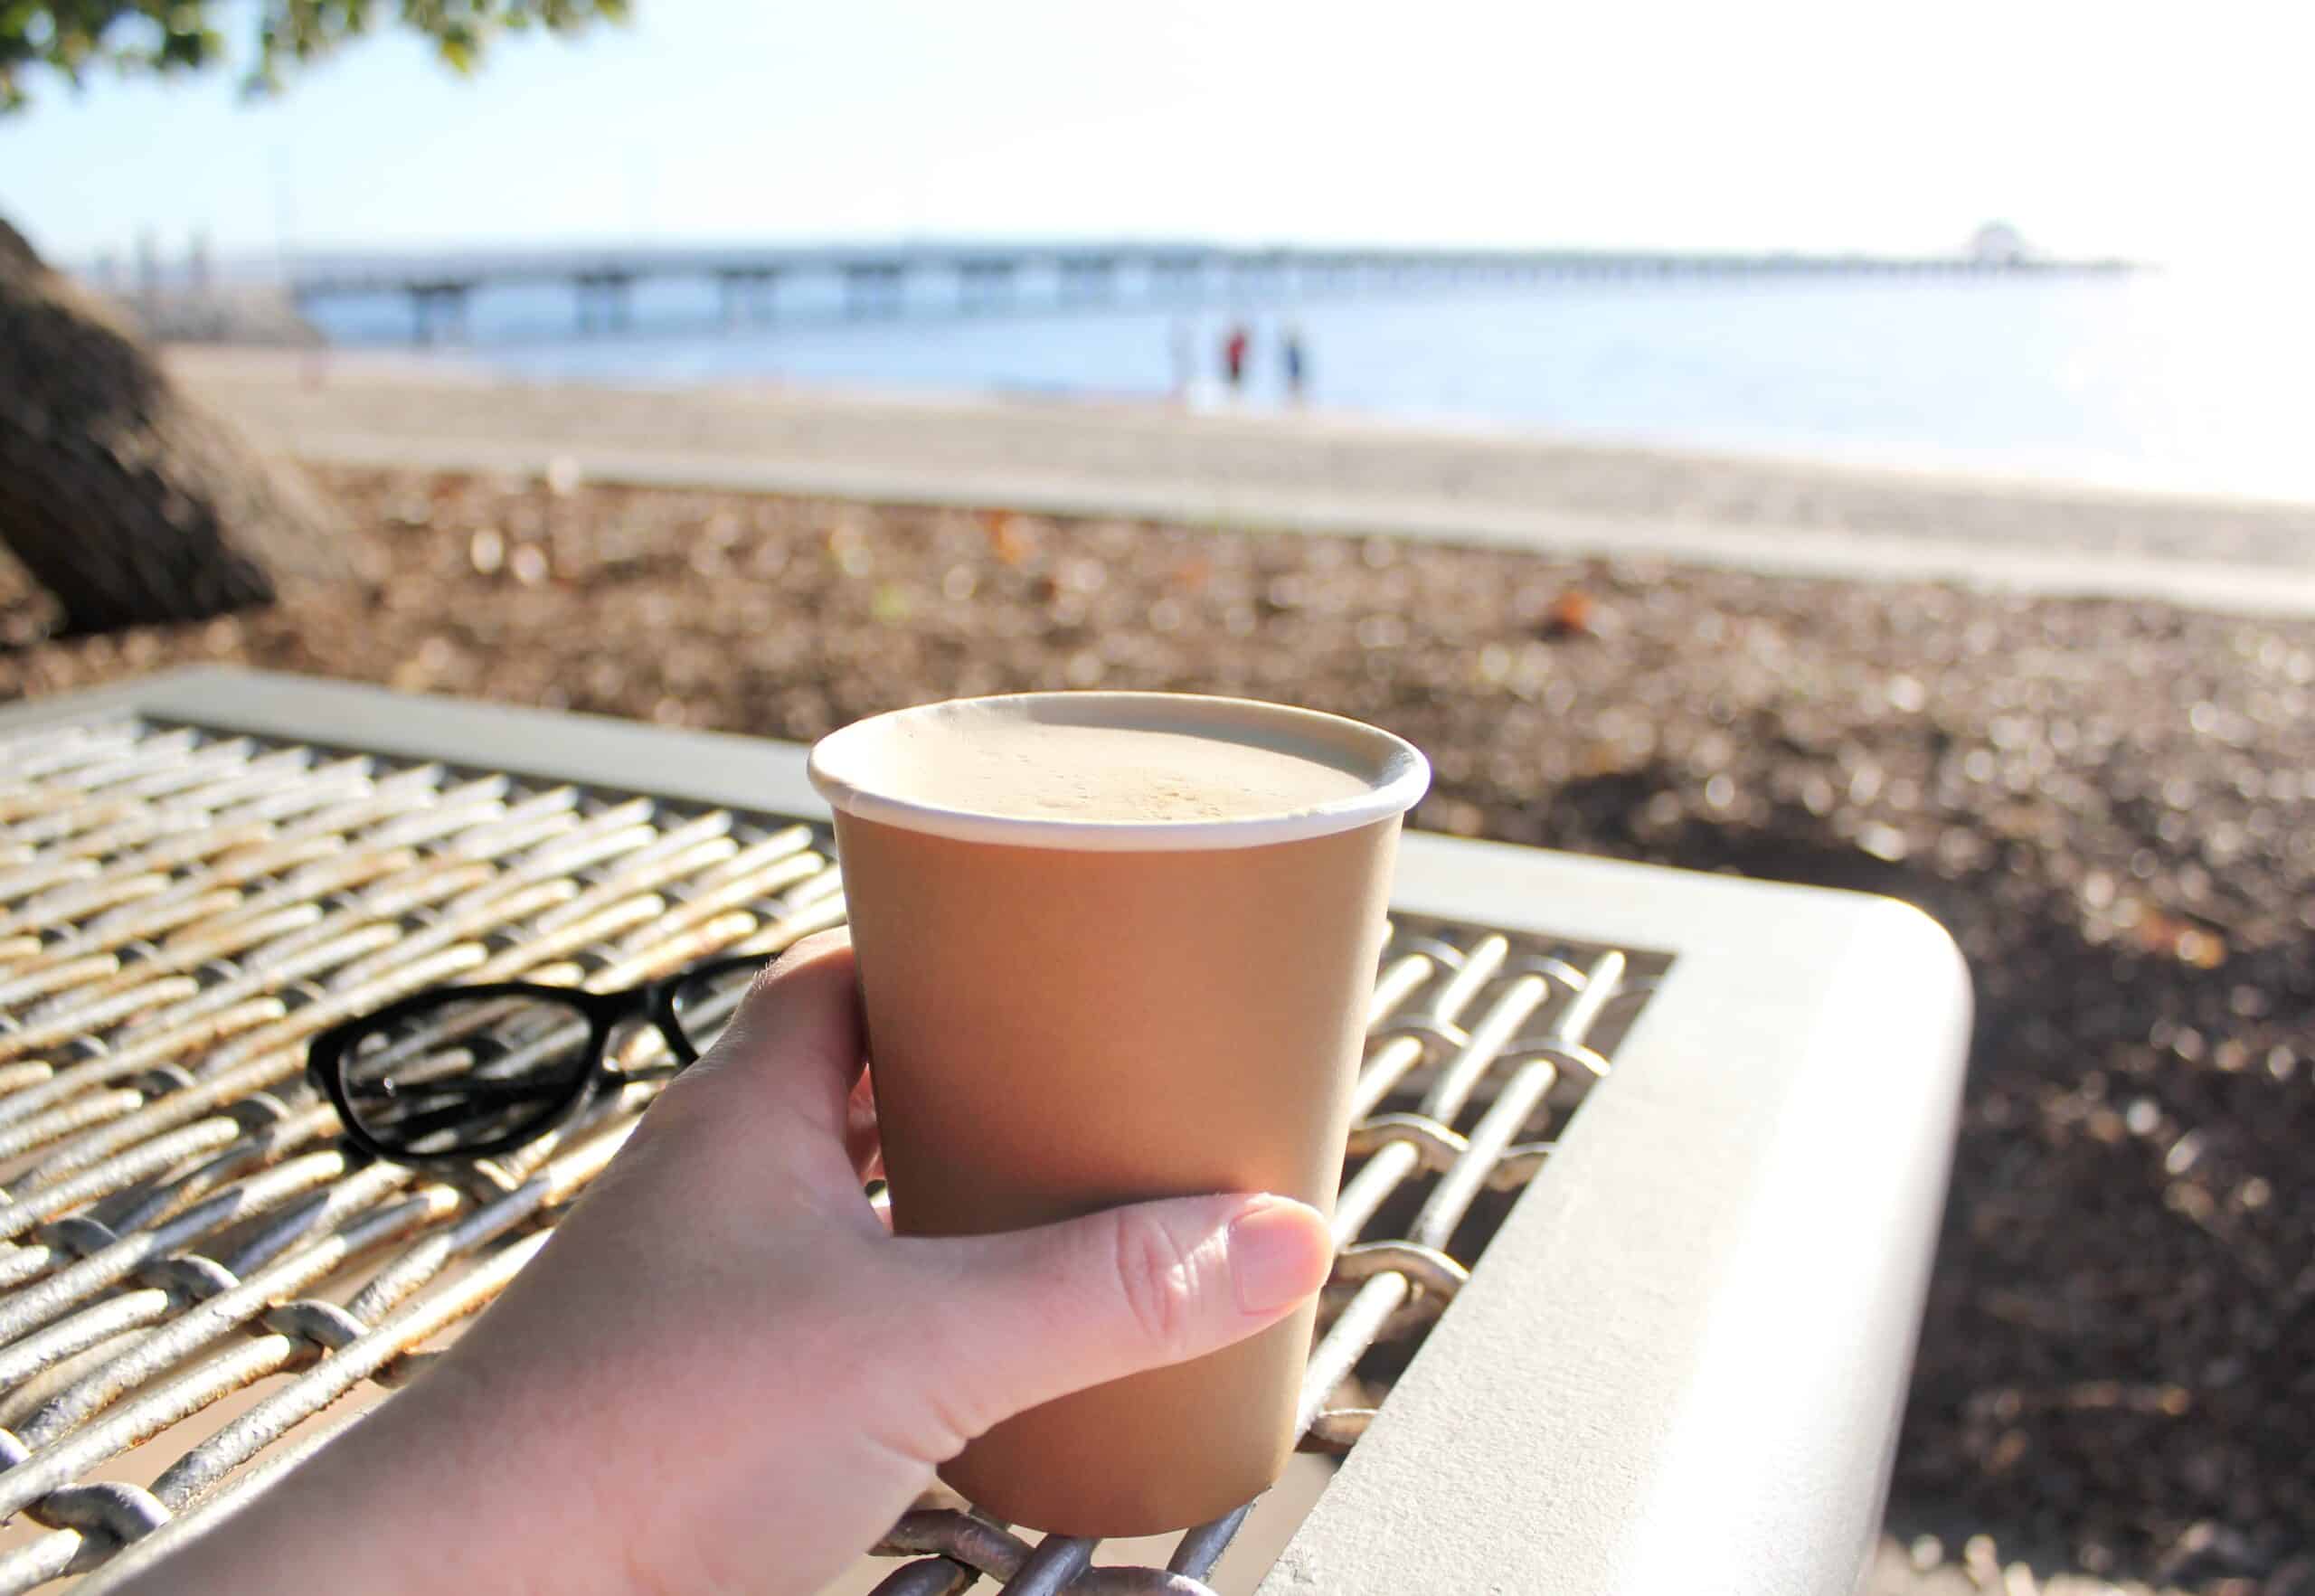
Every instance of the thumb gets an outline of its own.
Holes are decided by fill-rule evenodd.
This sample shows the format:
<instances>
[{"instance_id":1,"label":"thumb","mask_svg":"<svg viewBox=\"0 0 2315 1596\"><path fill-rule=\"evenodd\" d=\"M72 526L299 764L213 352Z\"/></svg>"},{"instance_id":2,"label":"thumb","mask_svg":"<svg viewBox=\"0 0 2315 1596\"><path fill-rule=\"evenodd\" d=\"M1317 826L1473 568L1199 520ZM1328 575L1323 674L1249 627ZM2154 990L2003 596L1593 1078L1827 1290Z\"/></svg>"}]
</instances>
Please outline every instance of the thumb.
<instances>
[{"instance_id":1,"label":"thumb","mask_svg":"<svg viewBox=\"0 0 2315 1596\"><path fill-rule=\"evenodd\" d=\"M965 1402L952 1415L971 1437L1022 1410L1094 1384L1219 1350L1285 1317L1318 1290L1329 1273L1333 1250L1329 1226L1315 1209L1290 1198L1265 1195L1183 1198L1138 1204L1040 1228L998 1235L902 1243L940 1251L947 1307L940 1378L950 1394Z\"/></svg>"}]
</instances>

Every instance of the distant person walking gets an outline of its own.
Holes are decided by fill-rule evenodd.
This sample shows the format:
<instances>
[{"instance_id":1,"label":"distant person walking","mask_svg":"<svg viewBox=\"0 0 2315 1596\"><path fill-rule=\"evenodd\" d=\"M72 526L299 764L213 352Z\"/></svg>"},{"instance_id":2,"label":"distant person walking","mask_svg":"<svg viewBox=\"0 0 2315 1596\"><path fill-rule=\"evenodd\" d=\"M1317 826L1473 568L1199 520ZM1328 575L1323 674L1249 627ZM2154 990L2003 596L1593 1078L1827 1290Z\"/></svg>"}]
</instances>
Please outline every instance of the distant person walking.
<instances>
[{"instance_id":1,"label":"distant person walking","mask_svg":"<svg viewBox=\"0 0 2315 1596\"><path fill-rule=\"evenodd\" d=\"M1281 356L1284 379L1288 396L1292 402L1299 404L1304 401L1308 372L1306 348L1299 326L1290 325L1283 332Z\"/></svg>"},{"instance_id":2,"label":"distant person walking","mask_svg":"<svg viewBox=\"0 0 2315 1596\"><path fill-rule=\"evenodd\" d=\"M1233 396L1243 389L1251 342L1251 335L1243 324L1233 324L1224 340L1223 354L1225 380Z\"/></svg>"},{"instance_id":3,"label":"distant person walking","mask_svg":"<svg viewBox=\"0 0 2315 1596\"><path fill-rule=\"evenodd\" d=\"M1192 329L1186 321L1177 319L1170 326L1169 348L1173 397L1176 402L1186 403L1190 400L1196 377L1195 346Z\"/></svg>"}]
</instances>

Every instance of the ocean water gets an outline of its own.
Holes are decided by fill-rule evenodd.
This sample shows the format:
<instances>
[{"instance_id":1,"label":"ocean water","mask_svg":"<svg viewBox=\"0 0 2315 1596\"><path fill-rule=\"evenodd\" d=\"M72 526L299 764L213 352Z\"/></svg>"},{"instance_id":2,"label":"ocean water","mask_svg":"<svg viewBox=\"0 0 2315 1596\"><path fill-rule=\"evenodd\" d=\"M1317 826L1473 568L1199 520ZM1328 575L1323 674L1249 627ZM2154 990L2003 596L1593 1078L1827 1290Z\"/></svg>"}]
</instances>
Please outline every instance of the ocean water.
<instances>
[{"instance_id":1,"label":"ocean water","mask_svg":"<svg viewBox=\"0 0 2315 1596\"><path fill-rule=\"evenodd\" d=\"M1025 272L1008 310L957 315L953 283L925 273L896 302L855 316L834 282L783 283L769 321L723 325L711 282L672 279L638 285L628 332L581 335L572 292L554 285L482 290L472 301L466 336L437 346L439 354L526 378L646 385L762 381L887 390L1154 398L1176 392L1177 350L1188 349L1191 403L1283 406L1280 334L1298 327L1309 359L1309 404L1426 424L1507 428L1581 439L2315 500L2315 323L2303 281L2180 270L2108 276L1845 277L1565 280L1303 292L1286 283L1194 305L1148 305L1143 285L1121 276L1113 305L1064 304L1058 285ZM308 312L337 343L409 347L412 318L404 300L384 297L319 302ZM1242 321L1253 335L1249 385L1233 397L1217 381L1222 338Z\"/></svg>"}]
</instances>

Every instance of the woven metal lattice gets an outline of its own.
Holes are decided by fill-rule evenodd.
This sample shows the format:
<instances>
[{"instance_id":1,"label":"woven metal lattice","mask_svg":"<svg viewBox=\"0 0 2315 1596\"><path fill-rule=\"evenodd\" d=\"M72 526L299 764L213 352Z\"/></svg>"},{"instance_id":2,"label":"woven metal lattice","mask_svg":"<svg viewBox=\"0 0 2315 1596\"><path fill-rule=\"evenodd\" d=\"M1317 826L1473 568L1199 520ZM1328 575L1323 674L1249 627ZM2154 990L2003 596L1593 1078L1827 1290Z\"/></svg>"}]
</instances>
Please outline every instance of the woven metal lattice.
<instances>
[{"instance_id":1,"label":"woven metal lattice","mask_svg":"<svg viewBox=\"0 0 2315 1596\"><path fill-rule=\"evenodd\" d=\"M514 978L619 987L718 953L771 952L843 917L826 833L783 818L128 717L0 737L0 1594L141 1561L122 1552L253 1487L360 1416L357 1400L411 1378L445 1332L488 1303L619 1147L652 1090L638 1086L534 1147L456 1183L347 1156L332 1111L302 1080L306 1040L333 1021L431 984ZM1342 1451L1356 1441L1394 1366L1457 1292L1504 1204L1545 1162L1551 1134L1609 1067L1603 1053L1663 959L1402 918L1382 967L1336 1231L1340 1251L1300 1403L1308 1449ZM901 1560L881 1591L964 1591L986 1575L1010 1591L1198 1591L1243 1514L1186 1532L1166 1569L1093 1567L1091 1542L1025 1539L969 1511L930 1507L906 1515L875 1550Z\"/></svg>"}]
</instances>

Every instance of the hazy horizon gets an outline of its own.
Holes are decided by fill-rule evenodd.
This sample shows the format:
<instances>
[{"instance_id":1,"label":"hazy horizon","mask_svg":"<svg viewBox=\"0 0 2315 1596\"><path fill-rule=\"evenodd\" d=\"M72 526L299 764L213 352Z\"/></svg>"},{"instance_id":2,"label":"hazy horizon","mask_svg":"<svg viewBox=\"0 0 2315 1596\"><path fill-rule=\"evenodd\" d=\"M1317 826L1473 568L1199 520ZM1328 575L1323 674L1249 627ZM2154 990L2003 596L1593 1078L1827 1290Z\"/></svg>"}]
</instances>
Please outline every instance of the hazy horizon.
<instances>
[{"instance_id":1,"label":"hazy horizon","mask_svg":"<svg viewBox=\"0 0 2315 1596\"><path fill-rule=\"evenodd\" d=\"M330 261L515 259L533 254L554 260L626 251L671 258L784 251L928 253L986 249L1019 250L1025 254L1104 248L1233 251L1362 252L1425 251L1520 254L1674 255L1698 259L1792 256L1814 260L1925 260L1967 258L1971 240L1961 237L1943 247L1905 251L1834 248L1810 250L1716 245L1708 241L1677 246L1536 242L1446 241L1339 238L1272 238L1244 240L1153 232L1007 234L942 231L939 233L829 235L766 233L753 236L607 235L544 240L507 237L399 241L317 240L298 245L285 256L268 245L211 252L210 266L229 277L259 277L282 266ZM134 264L134 250L107 245L98 255L72 257L47 251L57 263L78 271L105 262L126 273ZM182 275L190 240L161 238L159 262L165 280ZM2036 248L2036 257L2060 264L2106 264L2122 257L2055 254ZM2127 260L2133 269L2169 270L2166 260Z\"/></svg>"}]
</instances>

